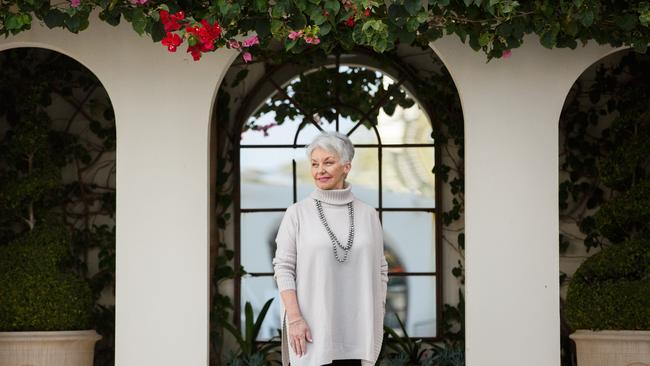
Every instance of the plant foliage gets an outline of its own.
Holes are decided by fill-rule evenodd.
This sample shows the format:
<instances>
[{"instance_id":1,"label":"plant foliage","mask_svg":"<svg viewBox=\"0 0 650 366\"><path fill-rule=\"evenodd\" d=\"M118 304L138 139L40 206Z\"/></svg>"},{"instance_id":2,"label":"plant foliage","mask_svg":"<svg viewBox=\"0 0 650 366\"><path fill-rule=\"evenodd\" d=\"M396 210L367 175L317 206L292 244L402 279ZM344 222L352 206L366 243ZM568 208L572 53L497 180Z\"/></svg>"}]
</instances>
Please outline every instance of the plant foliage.
<instances>
[{"instance_id":1,"label":"plant foliage","mask_svg":"<svg viewBox=\"0 0 650 366\"><path fill-rule=\"evenodd\" d=\"M85 330L90 328L93 303L92 294L87 282L80 278L75 274L62 268L62 264L69 258L68 247L70 238L67 229L61 225L39 224L36 228L21 236L8 245L0 246L0 331L42 331Z\"/></svg>"},{"instance_id":2,"label":"plant foliage","mask_svg":"<svg viewBox=\"0 0 650 366\"><path fill-rule=\"evenodd\" d=\"M73 272L90 286L91 300L95 304L89 328L94 327L103 337L95 352L97 365L113 364L114 306L103 306L97 303L104 291L114 292L115 274L115 158L115 127L112 107L101 85L91 72L74 60L58 53L42 49L27 48L8 50L0 54L0 119L2 126L0 137L0 247L8 245L15 251L33 250L32 261L38 261L41 256L50 255L49 260L57 259L51 251L30 246L33 240L20 239L36 230L51 230L42 226L54 222L70 231L65 243L65 260L60 263L70 281ZM70 291L75 286L58 283L63 277L53 274L41 280L52 291ZM31 290L24 290L35 306L48 300L38 296ZM85 290L78 288L75 296L67 295L70 302L85 301ZM97 257L98 271L90 275L87 267L92 255ZM18 282L12 284L14 300L18 301ZM22 262L23 278L33 268ZM40 266L37 273L41 278L50 267ZM21 286L32 286L36 276L29 283L21 282ZM52 304L56 303L62 295L53 295ZM21 249L16 247L18 242L24 242L27 246ZM39 311L48 311L48 306L42 305ZM61 317L52 313L52 322Z\"/></svg>"},{"instance_id":3,"label":"plant foliage","mask_svg":"<svg viewBox=\"0 0 650 366\"><path fill-rule=\"evenodd\" d=\"M593 83L586 91L580 84L576 88L576 94L586 94L588 102L582 102L586 107L581 108L580 97L576 97L561 123L567 128L567 153L564 166L570 173L569 179L561 184L560 196L561 208L566 210L572 207L581 231L587 235L583 242L587 248L601 248L602 251L588 258L579 268L569 283L566 314L570 326L574 329L648 329L650 325L650 284L649 280L650 236L650 110L647 105L650 98L646 85L650 78L648 57L627 52L618 63L611 66L600 65ZM583 210L575 210L576 206L582 206Z\"/></svg>"},{"instance_id":4,"label":"plant foliage","mask_svg":"<svg viewBox=\"0 0 650 366\"><path fill-rule=\"evenodd\" d=\"M46 0L11 0L0 3L0 34L11 35L30 29L36 19L51 28L61 27L75 33L88 28L90 12L97 10L101 20L115 26L125 19L138 34L149 34L156 43L164 38L171 28L163 26L160 11L183 12L183 18L197 23L201 20L220 24L224 32L214 48L226 46L228 40L238 35L255 32L259 37L261 48L266 48L273 43L279 43L287 51L295 54L315 48L327 53L338 47L349 50L356 46L363 46L381 52L393 49L397 43L426 45L446 34L455 34L475 50L484 52L488 58L501 57L505 51L520 47L526 34L536 34L544 47L575 47L588 40L613 46L630 45L640 52L644 51L650 41L650 2L644 1L627 2L610 0L517 1L513 0L410 0L385 1L363 0L253 0L196 2L181 0L161 2L150 0L73 0L56 3ZM182 27L182 39L187 38L191 48L198 40ZM177 45L169 36L167 43Z\"/></svg>"},{"instance_id":5,"label":"plant foliage","mask_svg":"<svg viewBox=\"0 0 650 366\"><path fill-rule=\"evenodd\" d=\"M277 351L277 345L273 343L259 344L257 341L257 337L270 306L274 299L270 298L263 306L256 319L254 316L252 305L248 301L245 305L245 322L244 327L241 331L229 323L224 323L224 327L234 336L239 346L239 350L233 354L228 364L230 366L268 366L274 364L271 360L271 354Z\"/></svg>"}]
</instances>

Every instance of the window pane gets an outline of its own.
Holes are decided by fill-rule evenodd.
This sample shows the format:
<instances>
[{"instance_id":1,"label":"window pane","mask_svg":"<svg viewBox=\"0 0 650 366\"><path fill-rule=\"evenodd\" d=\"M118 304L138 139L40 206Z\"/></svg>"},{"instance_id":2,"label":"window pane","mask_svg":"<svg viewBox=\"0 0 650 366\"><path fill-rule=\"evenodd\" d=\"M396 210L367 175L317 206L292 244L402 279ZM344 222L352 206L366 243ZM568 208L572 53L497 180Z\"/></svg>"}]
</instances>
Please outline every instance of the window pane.
<instances>
[{"instance_id":1,"label":"window pane","mask_svg":"<svg viewBox=\"0 0 650 366\"><path fill-rule=\"evenodd\" d=\"M349 136L352 143L355 144L376 144L378 143L375 131L374 129L370 129L366 127L363 124L356 128L354 132ZM353 121L346 117L347 118L340 118L339 123L339 130L343 133L348 134L354 127L359 121Z\"/></svg>"},{"instance_id":2,"label":"window pane","mask_svg":"<svg viewBox=\"0 0 650 366\"><path fill-rule=\"evenodd\" d=\"M435 207L435 176L432 172L435 162L435 151L434 147L410 148L383 148L382 163L383 207L421 207L431 208Z\"/></svg>"},{"instance_id":3,"label":"window pane","mask_svg":"<svg viewBox=\"0 0 650 366\"><path fill-rule=\"evenodd\" d=\"M241 208L277 208L288 207L293 201L292 184L292 159L294 155L294 149L290 148L240 148L241 181Z\"/></svg>"},{"instance_id":4,"label":"window pane","mask_svg":"<svg viewBox=\"0 0 650 366\"><path fill-rule=\"evenodd\" d=\"M435 215L431 212L394 212L384 211L382 221L384 236L384 244L386 257L391 271L398 272L435 272Z\"/></svg>"},{"instance_id":5,"label":"window pane","mask_svg":"<svg viewBox=\"0 0 650 366\"><path fill-rule=\"evenodd\" d=\"M434 143L431 137L432 127L425 113L421 111L417 103L411 107L404 109L398 105L392 116L387 115L382 109L378 117L378 127L383 144L427 143Z\"/></svg>"},{"instance_id":6,"label":"window pane","mask_svg":"<svg viewBox=\"0 0 650 366\"><path fill-rule=\"evenodd\" d=\"M243 334L245 330L245 306L246 302L250 302L252 307L255 320L258 316L266 301L274 297L274 299L265 317L257 337L257 341L267 341L274 337L279 341L278 331L281 327L280 318L281 307L279 295L275 281L272 276L263 276L259 277L243 277L241 283L241 309L240 314Z\"/></svg>"},{"instance_id":7,"label":"window pane","mask_svg":"<svg viewBox=\"0 0 650 366\"><path fill-rule=\"evenodd\" d=\"M391 277L388 286L386 308L385 325L394 329L398 334L403 335L401 328L395 314L397 314L404 325L410 337L436 337L436 291L435 276L408 276L406 277Z\"/></svg>"},{"instance_id":8,"label":"window pane","mask_svg":"<svg viewBox=\"0 0 650 366\"><path fill-rule=\"evenodd\" d=\"M290 120L285 120L282 124L270 127L266 131L266 136L263 130L257 130L249 129L242 133L240 143L242 145L260 145L283 144L293 144L293 139L298 123ZM256 126L261 127L271 124L275 124L275 112L269 112L262 115L258 118L251 117L247 123L248 125L253 124Z\"/></svg>"},{"instance_id":9,"label":"window pane","mask_svg":"<svg viewBox=\"0 0 650 366\"><path fill-rule=\"evenodd\" d=\"M251 272L273 272L272 259L275 254L275 239L281 221L285 211L281 212L261 212L241 213L241 263L246 271Z\"/></svg>"},{"instance_id":10,"label":"window pane","mask_svg":"<svg viewBox=\"0 0 650 366\"><path fill-rule=\"evenodd\" d=\"M313 123L309 122L305 122L302 126L301 130L298 133L297 145L304 147L310 143L313 139L316 136L321 132ZM323 123L319 126L325 130L334 130L334 125L328 127L327 123ZM297 131L297 124L294 128L294 135ZM293 135L292 139L291 143L293 143Z\"/></svg>"},{"instance_id":11,"label":"window pane","mask_svg":"<svg viewBox=\"0 0 650 366\"><path fill-rule=\"evenodd\" d=\"M378 207L379 203L378 192L379 194L378 155L377 148L357 148L352 163L352 167L347 179L353 187L352 191L357 198L374 207Z\"/></svg>"}]
</instances>

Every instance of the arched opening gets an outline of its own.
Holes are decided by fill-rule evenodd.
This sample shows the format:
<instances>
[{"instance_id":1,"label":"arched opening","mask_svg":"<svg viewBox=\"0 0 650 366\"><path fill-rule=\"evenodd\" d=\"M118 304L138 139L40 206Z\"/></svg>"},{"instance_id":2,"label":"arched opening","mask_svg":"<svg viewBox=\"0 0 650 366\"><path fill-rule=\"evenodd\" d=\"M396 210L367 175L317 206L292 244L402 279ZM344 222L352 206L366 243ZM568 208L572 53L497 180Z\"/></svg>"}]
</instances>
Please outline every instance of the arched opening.
<instances>
[{"instance_id":1,"label":"arched opening","mask_svg":"<svg viewBox=\"0 0 650 366\"><path fill-rule=\"evenodd\" d=\"M635 248L635 242L645 242L646 252L650 254L650 215L645 207L649 204L650 150L650 115L648 85L650 81L650 55L624 50L612 54L591 65L576 81L566 99L559 123L559 171L560 231L559 235L560 261L562 340L562 366L571 366L576 364L576 348L568 336L579 329L628 329L633 326L624 319L643 319L649 306L640 306L634 295L647 290L647 270L638 264L629 268L623 255L617 255L619 263L603 252L597 265L589 258L602 251L613 252L623 248ZM643 255L636 249L629 249L634 256Z\"/></svg>"},{"instance_id":2,"label":"arched opening","mask_svg":"<svg viewBox=\"0 0 650 366\"><path fill-rule=\"evenodd\" d=\"M63 273L72 273L88 287L81 286L75 296L47 299L48 306L39 303L34 289L26 287L17 289L21 295L12 299L18 304L33 303L36 308L49 309L46 317L48 324L38 323L39 313L24 317L27 321L7 327L7 322L16 321L0 315L3 330L67 330L59 327L78 329L83 325L96 330L103 337L95 346L95 365L114 365L115 303L115 236L116 152L115 118L110 99L100 80L92 72L75 60L58 52L39 48L14 48L0 52L0 168L0 246L9 247L15 243L31 241L22 239L30 232L51 226L64 227L69 235L65 240L66 256L61 265ZM78 303L84 301L87 288L91 312L68 324L63 320ZM44 236L43 246L34 257L52 261L46 248L54 238L48 234ZM55 273L38 273L33 276L55 276ZM7 315L9 306L0 311ZM64 293L54 289L60 296ZM25 263L24 271L30 267ZM60 287L68 286L61 282Z\"/></svg>"},{"instance_id":3,"label":"arched opening","mask_svg":"<svg viewBox=\"0 0 650 366\"><path fill-rule=\"evenodd\" d=\"M404 322L407 335L433 342L452 338L462 342L462 310L443 318L443 304L450 304L450 308L462 309L462 295L458 295L463 280L462 189L462 115L455 87L444 67L430 49L403 47L395 54L379 55L362 50L351 53L334 54L324 59L285 60L279 63L234 64L225 77L217 98L215 122L221 135L215 145L215 223L217 227L212 246L213 282L222 293L212 297L214 310L218 301L232 304L231 309L213 315L213 352L220 348L213 360L223 357L223 331L219 337L215 322L228 322L244 331L246 319L245 304L250 303L256 319L267 301L275 297L256 337L259 342L277 341L280 328L277 291L272 274L271 258L275 249L274 238L285 208L314 189L303 147L321 130L335 130L348 134L357 149L349 178L355 195L378 209L384 227L386 252L390 275L385 324L404 337L395 314ZM237 270L243 268L247 273L243 277Z\"/></svg>"}]
</instances>

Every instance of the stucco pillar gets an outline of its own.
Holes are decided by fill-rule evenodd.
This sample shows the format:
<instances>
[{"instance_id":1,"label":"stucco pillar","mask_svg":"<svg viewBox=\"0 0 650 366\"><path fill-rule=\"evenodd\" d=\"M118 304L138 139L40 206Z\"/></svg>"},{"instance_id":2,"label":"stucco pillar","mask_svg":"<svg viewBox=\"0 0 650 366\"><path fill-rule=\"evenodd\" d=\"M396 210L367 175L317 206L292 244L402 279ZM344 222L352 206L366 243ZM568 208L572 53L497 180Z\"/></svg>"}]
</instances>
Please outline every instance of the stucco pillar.
<instances>
[{"instance_id":1,"label":"stucco pillar","mask_svg":"<svg viewBox=\"0 0 650 366\"><path fill-rule=\"evenodd\" d=\"M169 54L165 47L135 33L127 22L113 28L92 16L90 28L76 35L63 30L50 30L35 22L31 31L0 40L0 50L18 47L41 47L56 50L78 60L92 71L104 85L115 109L117 133L117 148L116 339L116 366L153 365L159 366L208 365L209 317L208 305L209 283L209 225L208 221L209 185L209 127L213 101L223 76L237 52L221 50L196 62L180 46L177 54Z\"/></svg>"},{"instance_id":2,"label":"stucco pillar","mask_svg":"<svg viewBox=\"0 0 650 366\"><path fill-rule=\"evenodd\" d=\"M464 114L465 128L466 338L466 361L468 366L560 366L559 278L558 120L566 96L572 84L587 67L609 53L614 52L612 48L593 44L573 50L565 49L547 50L540 45L536 36L527 36L522 47L514 50L509 59L494 59L487 64L485 54L474 51L455 36L447 36L430 44L449 70L459 92Z\"/></svg>"}]
</instances>

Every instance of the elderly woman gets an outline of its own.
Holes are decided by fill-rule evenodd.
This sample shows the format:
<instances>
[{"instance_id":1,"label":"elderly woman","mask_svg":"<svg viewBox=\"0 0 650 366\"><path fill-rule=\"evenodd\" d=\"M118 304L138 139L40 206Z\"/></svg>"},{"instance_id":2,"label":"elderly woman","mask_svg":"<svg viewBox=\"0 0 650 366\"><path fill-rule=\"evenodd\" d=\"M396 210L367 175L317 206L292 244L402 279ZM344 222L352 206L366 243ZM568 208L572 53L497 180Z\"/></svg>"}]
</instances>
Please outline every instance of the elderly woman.
<instances>
[{"instance_id":1,"label":"elderly woman","mask_svg":"<svg viewBox=\"0 0 650 366\"><path fill-rule=\"evenodd\" d=\"M345 365L374 365L381 350L387 285L387 264L383 251L383 232L377 211L371 206L355 197L346 178L351 169L354 148L347 135L336 132L323 132L314 139L306 151L311 163L311 172L316 188L305 198L287 208L276 237L277 249L273 261L275 278L282 299L282 364L296 366Z\"/></svg>"}]
</instances>

